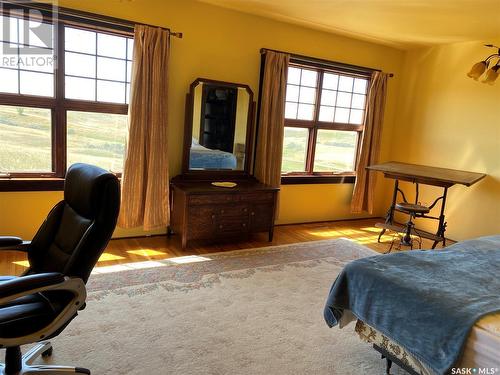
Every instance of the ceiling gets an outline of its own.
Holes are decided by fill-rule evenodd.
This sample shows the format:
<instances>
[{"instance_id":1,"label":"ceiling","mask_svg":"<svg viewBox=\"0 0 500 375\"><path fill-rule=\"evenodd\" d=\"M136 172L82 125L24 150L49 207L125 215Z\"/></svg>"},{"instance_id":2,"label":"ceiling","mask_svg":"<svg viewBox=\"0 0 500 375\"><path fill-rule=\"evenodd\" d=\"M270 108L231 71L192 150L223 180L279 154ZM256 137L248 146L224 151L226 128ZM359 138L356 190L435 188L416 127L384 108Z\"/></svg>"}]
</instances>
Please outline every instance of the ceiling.
<instances>
[{"instance_id":1,"label":"ceiling","mask_svg":"<svg viewBox=\"0 0 500 375\"><path fill-rule=\"evenodd\" d=\"M484 42L500 39L500 0L199 0L214 5L312 28L403 48L477 40Z\"/></svg>"}]
</instances>

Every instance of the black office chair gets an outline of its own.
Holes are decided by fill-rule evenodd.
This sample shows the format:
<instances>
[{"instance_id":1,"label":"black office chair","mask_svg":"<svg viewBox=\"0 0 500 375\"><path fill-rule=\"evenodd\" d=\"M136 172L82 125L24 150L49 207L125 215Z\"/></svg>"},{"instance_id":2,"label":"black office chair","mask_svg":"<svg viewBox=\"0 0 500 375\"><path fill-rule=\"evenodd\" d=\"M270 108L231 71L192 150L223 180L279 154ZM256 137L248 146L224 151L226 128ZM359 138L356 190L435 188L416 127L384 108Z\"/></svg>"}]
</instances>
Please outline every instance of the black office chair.
<instances>
[{"instance_id":1,"label":"black office chair","mask_svg":"<svg viewBox=\"0 0 500 375\"><path fill-rule=\"evenodd\" d=\"M30 374L41 373L54 375L71 373L90 374L89 370L77 367L33 365L34 360L40 356L48 356L52 354L52 345L47 341L35 346L24 355L21 354L20 345L40 342L58 336L81 309L85 308L86 290L85 285L92 270L109 241L116 225L120 203L120 189L118 180L114 175L94 166L83 164L74 164L68 169L64 189L64 199L53 208L31 242L26 242L14 237L0 237L0 249L12 249L26 251L29 259L29 269L20 277L0 277L0 347L6 349L5 364L0 365L0 374Z\"/></svg>"}]
</instances>

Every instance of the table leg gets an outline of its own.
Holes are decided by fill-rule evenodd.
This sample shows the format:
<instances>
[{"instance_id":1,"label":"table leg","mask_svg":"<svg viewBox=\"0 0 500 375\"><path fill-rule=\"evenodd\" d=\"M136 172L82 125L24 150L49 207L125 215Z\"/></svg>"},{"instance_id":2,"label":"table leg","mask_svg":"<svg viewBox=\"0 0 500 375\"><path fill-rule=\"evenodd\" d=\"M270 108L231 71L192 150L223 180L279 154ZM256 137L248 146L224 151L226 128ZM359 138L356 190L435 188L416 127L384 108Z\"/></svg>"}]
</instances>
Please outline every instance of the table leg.
<instances>
[{"instance_id":1,"label":"table leg","mask_svg":"<svg viewBox=\"0 0 500 375\"><path fill-rule=\"evenodd\" d=\"M448 188L444 187L443 199L441 203L441 207L439 219L438 229L435 235L442 238L443 247L447 246L446 245L445 233L447 224L445 220L445 216L444 214L447 195ZM436 245L442 240L435 240L433 244L432 249L435 249Z\"/></svg>"},{"instance_id":2,"label":"table leg","mask_svg":"<svg viewBox=\"0 0 500 375\"><path fill-rule=\"evenodd\" d=\"M394 188L391 206L390 207L387 212L385 220L385 224L389 224L391 225L393 224L394 216L394 212L397 196L399 185L399 180L395 179ZM382 236L386 231L386 229L382 229L378 237L378 241L380 244L380 240Z\"/></svg>"}]
</instances>

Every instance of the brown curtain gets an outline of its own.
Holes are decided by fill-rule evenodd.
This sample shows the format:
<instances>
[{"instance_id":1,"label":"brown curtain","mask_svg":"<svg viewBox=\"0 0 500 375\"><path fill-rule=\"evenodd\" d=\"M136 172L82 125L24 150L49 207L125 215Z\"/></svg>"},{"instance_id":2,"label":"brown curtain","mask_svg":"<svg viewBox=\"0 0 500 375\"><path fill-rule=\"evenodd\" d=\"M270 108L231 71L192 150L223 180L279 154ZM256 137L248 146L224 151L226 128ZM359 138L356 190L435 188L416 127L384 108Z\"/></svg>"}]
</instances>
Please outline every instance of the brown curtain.
<instances>
[{"instance_id":1,"label":"brown curtain","mask_svg":"<svg viewBox=\"0 0 500 375\"><path fill-rule=\"evenodd\" d=\"M254 174L263 183L276 187L280 187L283 142L284 130L284 117L286 86L288 67L290 56L287 54L270 51L266 51L265 57L264 70L261 92L261 98L257 142L256 162Z\"/></svg>"},{"instance_id":2,"label":"brown curtain","mask_svg":"<svg viewBox=\"0 0 500 375\"><path fill-rule=\"evenodd\" d=\"M141 25L135 26L132 77L129 110L129 128L122 183L122 201L119 219L119 226L126 228L143 226L144 230L150 230L168 225L169 219L168 194L167 126L167 103L168 69L170 35L167 30Z\"/></svg>"},{"instance_id":3,"label":"brown curtain","mask_svg":"<svg viewBox=\"0 0 500 375\"><path fill-rule=\"evenodd\" d=\"M364 129L361 142L361 148L357 160L357 174L351 204L351 212L356 213L366 211L372 215L373 209L375 185L376 174L367 170L367 166L377 163L379 155L383 120L386 97L388 74L376 71L372 74L368 98Z\"/></svg>"}]
</instances>

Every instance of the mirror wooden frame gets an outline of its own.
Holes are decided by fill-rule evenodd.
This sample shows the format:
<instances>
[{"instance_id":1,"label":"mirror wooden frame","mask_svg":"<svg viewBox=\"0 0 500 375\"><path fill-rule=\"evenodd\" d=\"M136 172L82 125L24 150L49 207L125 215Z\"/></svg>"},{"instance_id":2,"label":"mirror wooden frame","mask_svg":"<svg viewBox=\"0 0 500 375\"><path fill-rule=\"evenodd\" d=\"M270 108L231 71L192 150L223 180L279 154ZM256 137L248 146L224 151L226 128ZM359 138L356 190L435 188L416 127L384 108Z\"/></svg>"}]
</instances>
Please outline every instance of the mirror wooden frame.
<instances>
[{"instance_id":1,"label":"mirror wooden frame","mask_svg":"<svg viewBox=\"0 0 500 375\"><path fill-rule=\"evenodd\" d=\"M215 80L204 78L198 78L191 83L186 99L185 115L183 155L182 164L182 172L183 178L192 179L205 179L209 180L216 179L244 179L252 176L253 159L255 146L254 142L255 124L255 106L254 95L249 85ZM249 95L249 102L246 135L246 144L244 170L189 170L190 151L192 140L193 117L195 100L194 89L201 83L205 83L222 87L237 88L242 88L246 90Z\"/></svg>"}]
</instances>

